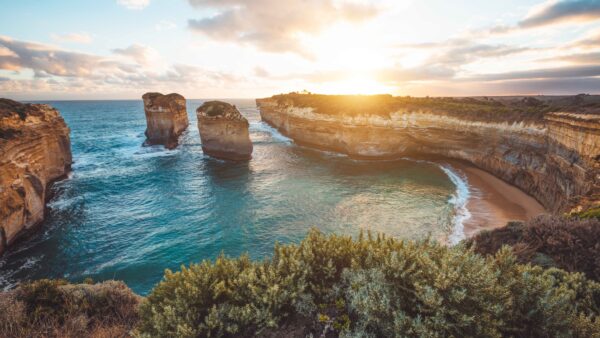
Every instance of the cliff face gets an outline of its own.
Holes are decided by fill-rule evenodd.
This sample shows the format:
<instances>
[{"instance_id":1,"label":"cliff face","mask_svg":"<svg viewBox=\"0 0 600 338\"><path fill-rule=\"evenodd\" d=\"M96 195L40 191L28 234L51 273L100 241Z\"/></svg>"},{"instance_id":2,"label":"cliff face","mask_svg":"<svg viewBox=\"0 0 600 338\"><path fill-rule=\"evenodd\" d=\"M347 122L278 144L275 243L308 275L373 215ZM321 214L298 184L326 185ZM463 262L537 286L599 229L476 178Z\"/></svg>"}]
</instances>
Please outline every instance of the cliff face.
<instances>
[{"instance_id":1,"label":"cliff face","mask_svg":"<svg viewBox=\"0 0 600 338\"><path fill-rule=\"evenodd\" d=\"M187 127L189 123L186 108L186 101L184 97L176 93L165 95L158 93L147 93L143 95L144 107L147 124L147 128L145 132L147 139L145 145L163 145L170 150L178 146L178 139L181 134Z\"/></svg>"},{"instance_id":2,"label":"cliff face","mask_svg":"<svg viewBox=\"0 0 600 338\"><path fill-rule=\"evenodd\" d=\"M211 101L205 103L197 109L198 125L202 144L202 148L205 153L213 157L234 160L247 160L251 158L253 147L249 135L249 124L246 118L242 116L236 107L224 102L216 101Z\"/></svg>"},{"instance_id":3,"label":"cliff face","mask_svg":"<svg viewBox=\"0 0 600 338\"><path fill-rule=\"evenodd\" d=\"M598 120L576 118L569 114L549 114L544 120L508 124L490 121L480 121L440 114L425 110L397 111L386 116L362 114L349 116L342 113L336 115L320 114L313 108L283 104L273 99L259 99L258 103L262 119L299 143L332 150L359 157L443 156L467 161L522 189L536 198L548 209L555 212L562 212L590 206L600 200L596 194L600 185L600 172L596 158L599 154L600 138Z\"/></svg>"},{"instance_id":4,"label":"cliff face","mask_svg":"<svg viewBox=\"0 0 600 338\"><path fill-rule=\"evenodd\" d=\"M0 99L0 253L22 235L36 226L44 219L45 203L49 196L49 188L53 182L66 176L70 169L72 161L69 134L69 129L57 110L47 105L37 104L22 104L8 99Z\"/></svg>"}]
</instances>

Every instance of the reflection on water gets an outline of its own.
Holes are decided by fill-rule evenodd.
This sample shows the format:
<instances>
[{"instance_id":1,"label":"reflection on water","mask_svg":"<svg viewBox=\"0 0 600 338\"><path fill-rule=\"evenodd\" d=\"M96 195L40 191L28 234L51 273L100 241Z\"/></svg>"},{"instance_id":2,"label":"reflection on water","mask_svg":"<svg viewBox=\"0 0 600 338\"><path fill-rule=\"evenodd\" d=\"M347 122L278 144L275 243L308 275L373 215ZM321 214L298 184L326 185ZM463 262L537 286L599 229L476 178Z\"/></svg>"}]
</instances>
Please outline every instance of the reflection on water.
<instances>
[{"instance_id":1,"label":"reflection on water","mask_svg":"<svg viewBox=\"0 0 600 338\"><path fill-rule=\"evenodd\" d=\"M180 265L214 258L221 252L235 256L247 251L254 259L270 254L275 241L287 243L299 241L312 226L328 232L356 235L360 229L370 229L403 238L439 237L448 234L453 207L448 202L456 188L437 165L404 160L376 162L352 160L338 155L297 146L261 122L252 100L234 102L249 119L254 151L252 161L232 163L207 157L202 153L194 111L202 102L192 100L187 103L191 128L183 135L179 149L168 151L161 147L143 147L145 124L142 101L52 102L62 112L72 131L72 143L75 162L72 178L55 185L58 195L50 202L48 218L43 231L11 250L0 262L0 288L25 279L65 277L77 281L89 276L96 280L115 278L125 280L136 292L145 293L162 277L165 268L178 269Z\"/></svg>"}]
</instances>

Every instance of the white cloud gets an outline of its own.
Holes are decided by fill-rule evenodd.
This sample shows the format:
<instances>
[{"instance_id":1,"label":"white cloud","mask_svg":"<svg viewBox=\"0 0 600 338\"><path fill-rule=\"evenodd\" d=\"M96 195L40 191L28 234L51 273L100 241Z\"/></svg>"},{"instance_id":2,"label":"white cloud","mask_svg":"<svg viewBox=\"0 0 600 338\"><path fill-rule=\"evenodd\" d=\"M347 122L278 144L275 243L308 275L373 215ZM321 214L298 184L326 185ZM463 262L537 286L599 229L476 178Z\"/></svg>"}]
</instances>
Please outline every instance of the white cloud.
<instances>
[{"instance_id":1,"label":"white cloud","mask_svg":"<svg viewBox=\"0 0 600 338\"><path fill-rule=\"evenodd\" d=\"M93 40L91 36L89 34L85 33L69 33L67 34L51 34L51 36L54 41L61 42L71 42L75 43L88 44L92 42Z\"/></svg>"},{"instance_id":2,"label":"white cloud","mask_svg":"<svg viewBox=\"0 0 600 338\"><path fill-rule=\"evenodd\" d=\"M150 4L150 0L117 0L117 3L122 6L126 7L127 9L138 10L144 9L146 7Z\"/></svg>"},{"instance_id":3,"label":"white cloud","mask_svg":"<svg viewBox=\"0 0 600 338\"><path fill-rule=\"evenodd\" d=\"M178 26L175 23L168 20L161 20L155 25L155 29L158 31L165 31L173 29L174 29Z\"/></svg>"},{"instance_id":4,"label":"white cloud","mask_svg":"<svg viewBox=\"0 0 600 338\"><path fill-rule=\"evenodd\" d=\"M372 4L343 0L255 0L251 1L241 0L188 0L191 5L196 8L217 10L217 14L213 16L189 20L188 25L190 29L220 41L229 41L253 45L262 50L272 52L293 52L307 57L311 57L309 49L302 45L301 34L313 35L322 31L329 26L342 21L351 22L360 22L373 18L380 13L380 8Z\"/></svg>"}]
</instances>

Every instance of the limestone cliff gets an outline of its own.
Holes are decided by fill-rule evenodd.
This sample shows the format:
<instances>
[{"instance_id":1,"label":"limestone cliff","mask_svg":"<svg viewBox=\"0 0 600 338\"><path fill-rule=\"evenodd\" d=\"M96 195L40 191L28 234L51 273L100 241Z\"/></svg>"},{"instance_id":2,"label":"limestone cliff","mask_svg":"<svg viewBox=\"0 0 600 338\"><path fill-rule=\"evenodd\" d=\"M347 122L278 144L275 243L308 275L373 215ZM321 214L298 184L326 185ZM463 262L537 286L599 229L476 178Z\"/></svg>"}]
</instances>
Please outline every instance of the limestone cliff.
<instances>
[{"instance_id":1,"label":"limestone cliff","mask_svg":"<svg viewBox=\"0 0 600 338\"><path fill-rule=\"evenodd\" d=\"M253 147L249 135L249 124L246 118L243 117L236 107L227 103L218 101L210 101L205 103L197 109L198 124L203 150L208 155L219 158L235 160L247 160L251 158Z\"/></svg>"},{"instance_id":2,"label":"limestone cliff","mask_svg":"<svg viewBox=\"0 0 600 338\"><path fill-rule=\"evenodd\" d=\"M177 148L179 136L187 129L189 122L186 107L186 101L183 96L174 93L166 95L158 93L147 93L143 95L144 108L147 124L147 128L145 132L147 139L144 145L163 145L169 149Z\"/></svg>"},{"instance_id":3,"label":"limestone cliff","mask_svg":"<svg viewBox=\"0 0 600 338\"><path fill-rule=\"evenodd\" d=\"M70 169L72 161L70 145L69 129L58 111L50 106L39 104L24 104L6 99L0 99L0 253L8 246L14 243L19 237L35 227L44 219L45 203L49 196L50 187L53 182L66 176Z\"/></svg>"},{"instance_id":4,"label":"limestone cliff","mask_svg":"<svg viewBox=\"0 0 600 338\"><path fill-rule=\"evenodd\" d=\"M342 111L337 114L324 114L307 105L298 106L284 101L271 98L257 100L262 119L299 143L332 150L360 157L440 156L467 161L522 189L536 198L548 209L555 212L563 212L597 205L599 201L600 171L598 164L600 141L600 122L594 115L570 114L548 114L536 120L501 122L497 119L470 118L423 107L415 109L396 107L390 113L373 115L367 110L362 113L346 114Z\"/></svg>"}]
</instances>

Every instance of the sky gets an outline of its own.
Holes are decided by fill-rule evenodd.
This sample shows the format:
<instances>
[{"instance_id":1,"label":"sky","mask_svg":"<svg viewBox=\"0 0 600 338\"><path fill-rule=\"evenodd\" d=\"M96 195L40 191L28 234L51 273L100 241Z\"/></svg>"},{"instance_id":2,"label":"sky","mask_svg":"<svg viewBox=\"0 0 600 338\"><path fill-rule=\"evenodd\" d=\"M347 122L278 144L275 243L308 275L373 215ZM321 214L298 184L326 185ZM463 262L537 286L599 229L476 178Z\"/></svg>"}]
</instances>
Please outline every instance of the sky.
<instances>
[{"instance_id":1,"label":"sky","mask_svg":"<svg viewBox=\"0 0 600 338\"><path fill-rule=\"evenodd\" d=\"M600 0L487 0L120 0L0 0L0 96L18 100L84 99L139 99L146 91L177 92L188 98L253 98L301 90L329 94L364 94L387 93L395 95L428 96L600 94Z\"/></svg>"}]
</instances>

